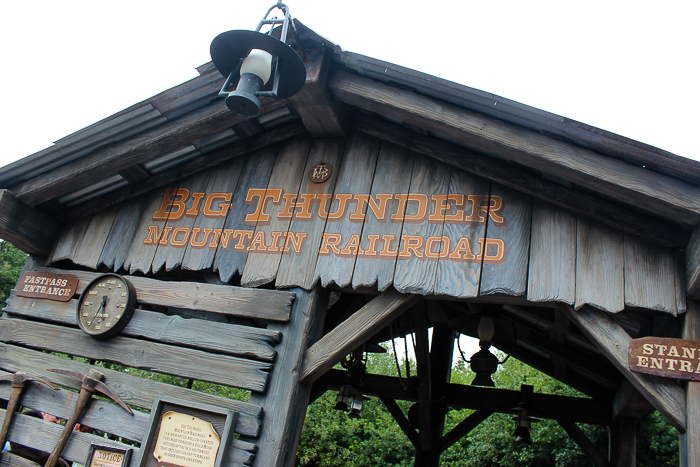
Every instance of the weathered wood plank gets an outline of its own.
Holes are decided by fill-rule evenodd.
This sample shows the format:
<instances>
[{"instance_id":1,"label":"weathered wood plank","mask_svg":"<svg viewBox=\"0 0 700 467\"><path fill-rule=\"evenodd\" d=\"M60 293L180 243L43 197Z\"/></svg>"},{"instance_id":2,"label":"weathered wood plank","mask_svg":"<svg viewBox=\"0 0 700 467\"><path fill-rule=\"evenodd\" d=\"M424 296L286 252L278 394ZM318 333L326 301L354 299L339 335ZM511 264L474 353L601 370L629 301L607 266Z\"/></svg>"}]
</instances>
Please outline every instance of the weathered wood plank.
<instances>
[{"instance_id":1,"label":"weathered wood plank","mask_svg":"<svg viewBox=\"0 0 700 467\"><path fill-rule=\"evenodd\" d=\"M641 214L612 201L594 196L583 191L570 188L531 172L493 158L432 137L419 134L408 129L380 118L362 116L357 119L355 126L358 130L422 154L487 179L491 180L565 209L605 224L626 233L644 238L654 243L673 248L685 248L691 233L677 223L662 221L657 217Z\"/></svg>"},{"instance_id":2,"label":"weathered wood plank","mask_svg":"<svg viewBox=\"0 0 700 467\"><path fill-rule=\"evenodd\" d=\"M700 219L700 188L692 185L613 158L603 156L590 150L543 135L524 128L406 90L343 71L336 71L331 77L329 83L334 96L341 101L411 124L456 140L479 151L496 155L571 181L644 210L685 225L696 225Z\"/></svg>"},{"instance_id":3,"label":"weathered wood plank","mask_svg":"<svg viewBox=\"0 0 700 467\"><path fill-rule=\"evenodd\" d=\"M624 243L622 234L606 226L577 217L576 291L575 307L577 310L584 305L588 304L602 310L615 313L624 309Z\"/></svg>"},{"instance_id":4,"label":"weathered wood plank","mask_svg":"<svg viewBox=\"0 0 700 467\"><path fill-rule=\"evenodd\" d=\"M317 379L356 348L365 342L385 326L393 319L397 317L417 301L418 297L414 295L404 295L392 289L379 295L322 338L307 350L301 374L301 382L308 384Z\"/></svg>"},{"instance_id":5,"label":"weathered wood plank","mask_svg":"<svg viewBox=\"0 0 700 467\"><path fill-rule=\"evenodd\" d=\"M345 140L341 139L320 139L313 142L304 171L305 175L302 180L294 211L294 215L289 229L290 235L300 236L304 234L303 245L299 253L292 248L282 256L276 282L276 287L286 287L299 286L307 290L311 289L319 279L315 268L326 222L326 215L322 215L320 207L315 214L313 207L322 205L321 201L325 197L332 197L334 192L338 175L338 169L341 165ZM322 163L330 166L332 170L329 178L321 183L314 183L311 179L310 174L317 165ZM309 210L304 208L309 203ZM304 193L304 200L300 198Z\"/></svg>"},{"instance_id":6,"label":"weathered wood plank","mask_svg":"<svg viewBox=\"0 0 700 467\"><path fill-rule=\"evenodd\" d=\"M685 313L687 308L686 285L686 280L684 254L682 251L675 250L674 254L675 274L675 293L677 314L681 314Z\"/></svg>"},{"instance_id":7,"label":"weathered wood plank","mask_svg":"<svg viewBox=\"0 0 700 467\"><path fill-rule=\"evenodd\" d=\"M208 194L218 193L222 197L217 199L218 203L211 207L212 212L219 213L213 217L201 214L196 219L194 228L203 238L194 238L188 243L182 263L182 269L199 270L210 268L213 264L217 249L221 241L221 236L215 232L221 232L228 216L231 212L229 207L241 199L234 197L241 192L237 188L245 159L239 158L226 165L213 170L209 183L205 191ZM225 198L227 193L232 193L231 199ZM200 246L206 236L206 246ZM249 159L258 157L259 153L250 156ZM195 230L191 232L194 236Z\"/></svg>"},{"instance_id":8,"label":"weathered wood plank","mask_svg":"<svg viewBox=\"0 0 700 467\"><path fill-rule=\"evenodd\" d=\"M48 173L40 175L15 187L12 191L28 205L33 206L92 183L96 182L121 170L177 149L201 138L225 129L244 119L230 111L223 102L218 101L171 122L165 123L143 133L120 142L64 165ZM282 106L286 103L281 99L262 98L263 113Z\"/></svg>"},{"instance_id":9,"label":"weathered wood plank","mask_svg":"<svg viewBox=\"0 0 700 467\"><path fill-rule=\"evenodd\" d=\"M186 215L193 193L206 193L206 188L213 171L205 171L192 176L180 182L178 188L172 188L171 201L183 204L169 204L165 211L170 213L166 222L163 226L163 232L162 237L157 246L150 269L155 274L163 268L168 272L181 265L187 246L190 240L192 229L199 216ZM169 243L174 240L179 243L184 241L184 245L173 245ZM200 211L205 200L200 198ZM182 229L187 234L183 235L177 229ZM159 213L163 213L163 205L160 206ZM157 225L154 218L150 225Z\"/></svg>"},{"instance_id":10,"label":"weathered wood plank","mask_svg":"<svg viewBox=\"0 0 700 467\"><path fill-rule=\"evenodd\" d=\"M140 337L159 342L210 351L250 359L266 361L274 361L276 354L275 348L282 338L281 333L259 328L248 327L196 319L185 319L181 317L137 309L129 323L120 335L132 337ZM76 308L78 303L76 299L65 302L19 297L12 292L4 312L72 326L76 323Z\"/></svg>"},{"instance_id":11,"label":"weathered wood plank","mask_svg":"<svg viewBox=\"0 0 700 467\"><path fill-rule=\"evenodd\" d=\"M90 221L90 216L88 216L77 220L70 224L63 227L55 244L52 252L47 260L47 264L49 264L66 259L72 260L75 256L76 251L77 251L84 236Z\"/></svg>"},{"instance_id":12,"label":"weathered wood plank","mask_svg":"<svg viewBox=\"0 0 700 467\"><path fill-rule=\"evenodd\" d=\"M11 243L26 253L38 255L49 255L59 230L58 222L37 209L33 209L22 202L9 190L1 189L0 194L0 238Z\"/></svg>"},{"instance_id":13,"label":"weathered wood plank","mask_svg":"<svg viewBox=\"0 0 700 467\"><path fill-rule=\"evenodd\" d=\"M353 288L371 287L376 284L379 291L384 291L392 284L403 221L402 213L397 213L396 203L392 202L388 207L384 219L379 219L373 213L366 216L362 236L362 251L373 250L379 252L379 257L358 255L355 265L352 282ZM415 154L389 143L382 143L377 162L371 193L371 198L376 199L383 194L387 196L398 193L408 193ZM392 215L399 218L392 220Z\"/></svg>"},{"instance_id":14,"label":"weathered wood plank","mask_svg":"<svg viewBox=\"0 0 700 467\"><path fill-rule=\"evenodd\" d=\"M490 181L472 176L463 171L453 168L450 179L449 195L463 197L451 204L452 208L446 211L443 232L443 236L449 239L449 243L454 250L449 258L439 258L434 293L464 298L477 296L481 276L482 262L478 257L478 250L484 241L486 229L486 222L470 221L465 220L478 218L479 207L469 202L469 196L488 196L490 187ZM465 212L463 221L451 220L450 216L460 218L459 212L462 208Z\"/></svg>"},{"instance_id":15,"label":"weathered wood plank","mask_svg":"<svg viewBox=\"0 0 700 467\"><path fill-rule=\"evenodd\" d=\"M607 313L587 305L575 310L571 306L560 303L559 307L599 349L610 361L634 386L639 392L643 394L666 419L680 431L685 431L686 421L685 395L683 389L672 380L633 372L629 369L628 360L628 351L631 338Z\"/></svg>"},{"instance_id":16,"label":"weathered wood plank","mask_svg":"<svg viewBox=\"0 0 700 467\"><path fill-rule=\"evenodd\" d=\"M525 295L527 285L528 265L531 226L532 198L496 183L492 184L485 244L481 249L483 261L480 290L480 295L498 294L513 295Z\"/></svg>"},{"instance_id":17,"label":"weathered wood plank","mask_svg":"<svg viewBox=\"0 0 700 467\"><path fill-rule=\"evenodd\" d=\"M687 294L687 298L695 300L700 298L700 225L694 229L691 237L685 250L685 265Z\"/></svg>"},{"instance_id":18,"label":"weathered wood plank","mask_svg":"<svg viewBox=\"0 0 700 467\"><path fill-rule=\"evenodd\" d=\"M286 246L287 236L291 222L291 216L280 219L280 215L285 209L284 196L297 197L303 179L305 175L304 170L311 145L311 140L307 137L299 137L285 144L279 152L274 165L265 194L260 194L254 202L261 203L270 203L263 205L267 208L256 217L251 214L251 221L255 220L257 224L252 239L259 239L269 241L271 246L276 247L271 252L269 248L260 252L252 249L253 244L245 246L248 256L241 278L241 284L250 287L254 287L271 282L276 279L283 251L282 245ZM274 245L267 239L274 238L273 232L281 233Z\"/></svg>"},{"instance_id":19,"label":"weathered wood plank","mask_svg":"<svg viewBox=\"0 0 700 467\"><path fill-rule=\"evenodd\" d=\"M675 279L676 271L674 252L668 249L656 246L637 238L625 234L624 241L624 294L626 306L644 308L664 312L676 316L677 312Z\"/></svg>"},{"instance_id":20,"label":"weathered wood plank","mask_svg":"<svg viewBox=\"0 0 700 467\"><path fill-rule=\"evenodd\" d=\"M220 241L213 264L213 270L219 272L220 279L227 284L235 273L242 274L248 255L247 249L243 246L238 246L238 239L234 236L252 235L256 227L257 219L245 221L247 217L255 214L257 207L253 200L245 201L251 190L265 189L268 185L277 154L277 148L268 147L246 158L243 169L233 197L233 203L222 229L232 231L234 238L227 238L227 242ZM251 232L250 235L243 232Z\"/></svg>"},{"instance_id":21,"label":"weathered wood plank","mask_svg":"<svg viewBox=\"0 0 700 467\"><path fill-rule=\"evenodd\" d=\"M298 443L307 409L311 387L300 383L301 375L300 371L304 360L306 347L317 340L322 333L329 295L328 290L317 286L310 293L300 289L293 289L298 297L294 305L289 323L285 325L278 323L270 324L273 330L284 331L285 337L279 348L280 353L278 364L274 368L267 395L255 394L251 395L251 403L263 405L266 417L258 443L260 450L257 456L257 465L273 467L293 466Z\"/></svg>"},{"instance_id":22,"label":"weathered wood plank","mask_svg":"<svg viewBox=\"0 0 700 467\"><path fill-rule=\"evenodd\" d=\"M688 381L685 391L686 397L685 405L687 418L686 432L680 435L680 466L685 467L692 467L700 464L700 382L692 381ZM700 304L696 301L689 301L683 328L683 339L700 340Z\"/></svg>"},{"instance_id":23,"label":"weathered wood plank","mask_svg":"<svg viewBox=\"0 0 700 467\"><path fill-rule=\"evenodd\" d=\"M353 193L360 194L370 193L380 145L380 141L356 132L348 140L339 173L334 195L330 207L326 206L326 211L331 214L327 219L321 249L316 265L315 275L319 277L324 288L334 283L341 287L349 286L351 282L360 239L368 209L366 204L363 209L361 200L352 200ZM327 241L334 238L340 238L338 246L325 248L327 254L323 252ZM341 217L333 216L334 213L346 212L344 207L346 202L348 207L345 215ZM352 248L353 239L358 239Z\"/></svg>"},{"instance_id":24,"label":"weathered wood plank","mask_svg":"<svg viewBox=\"0 0 700 467\"><path fill-rule=\"evenodd\" d=\"M421 155L415 159L412 172L408 198L404 211L404 218L398 256L395 267L393 284L397 291L404 293L432 294L434 288L439 257L444 246L442 242L431 245L427 243L430 237L442 237L445 213L437 207L434 213L432 209L433 196L447 194L450 184L450 167L444 164L436 164Z\"/></svg>"},{"instance_id":25,"label":"weathered wood plank","mask_svg":"<svg viewBox=\"0 0 700 467\"><path fill-rule=\"evenodd\" d=\"M120 270L126 259L141 217L147 204L148 200L147 196L143 196L138 198L130 200L118 206L118 212L115 218L101 254L100 259L98 264L103 264L108 268L115 271Z\"/></svg>"},{"instance_id":26,"label":"weathered wood plank","mask_svg":"<svg viewBox=\"0 0 700 467\"><path fill-rule=\"evenodd\" d=\"M235 432L254 437L259 435L262 413L262 408L256 405L219 396L212 395L135 376L128 373L93 366L74 360L60 357L46 353L0 343L0 368L10 372L23 371L60 385L74 389L80 389L81 381L46 370L49 368L64 368L88 374L90 369L95 368L105 375L103 381L129 405L149 410L158 394L215 405L236 411L240 413Z\"/></svg>"},{"instance_id":27,"label":"weathered wood plank","mask_svg":"<svg viewBox=\"0 0 700 467\"><path fill-rule=\"evenodd\" d=\"M136 368L149 370L197 380L233 386L254 391L264 391L272 364L259 362L227 356L212 354L206 352L150 342L119 336L106 340L98 341L88 336L80 330L17 319L0 319L0 341L7 343L12 343L94 359L116 363ZM56 336L58 331L60 339Z\"/></svg>"},{"instance_id":28,"label":"weathered wood plank","mask_svg":"<svg viewBox=\"0 0 700 467\"><path fill-rule=\"evenodd\" d=\"M528 279L527 299L533 302L556 301L573 304L575 299L576 245L576 216L565 210L540 200L533 201L532 227Z\"/></svg>"},{"instance_id":29,"label":"weathered wood plank","mask_svg":"<svg viewBox=\"0 0 700 467\"><path fill-rule=\"evenodd\" d=\"M37 463L24 458L13 454L8 451L2 451L0 454L0 467L41 467Z\"/></svg>"},{"instance_id":30,"label":"weathered wood plank","mask_svg":"<svg viewBox=\"0 0 700 467\"><path fill-rule=\"evenodd\" d=\"M256 289L190 282L168 282L136 276L124 276L134 285L137 296L137 302L146 304L213 312L235 316L283 321L288 321L294 294L284 291ZM80 294L88 283L100 274L83 271L38 267L37 271L74 274L79 278L79 283L76 293Z\"/></svg>"},{"instance_id":31,"label":"weathered wood plank","mask_svg":"<svg viewBox=\"0 0 700 467\"><path fill-rule=\"evenodd\" d=\"M73 259L73 263L85 266L94 269L98 266L102 251L105 245L118 211L116 208L109 208L101 212L94 214L91 218L79 247Z\"/></svg>"}]
</instances>

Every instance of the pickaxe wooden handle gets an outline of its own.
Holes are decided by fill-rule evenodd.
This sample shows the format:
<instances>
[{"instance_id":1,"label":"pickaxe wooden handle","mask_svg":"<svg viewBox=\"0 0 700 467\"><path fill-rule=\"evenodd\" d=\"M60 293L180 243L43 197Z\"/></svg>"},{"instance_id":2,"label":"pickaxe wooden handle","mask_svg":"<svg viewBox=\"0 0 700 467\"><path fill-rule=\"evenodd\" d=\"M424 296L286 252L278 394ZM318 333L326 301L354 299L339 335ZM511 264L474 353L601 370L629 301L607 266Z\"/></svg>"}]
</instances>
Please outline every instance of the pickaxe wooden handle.
<instances>
[{"instance_id":1,"label":"pickaxe wooden handle","mask_svg":"<svg viewBox=\"0 0 700 467\"><path fill-rule=\"evenodd\" d=\"M50 371L72 377L81 381L81 388L78 399L75 405L70 417L67 421L61 436L58 442L44 467L55 467L62 452L69 439L74 428L92 396L97 392L112 399L131 414L133 415L133 411L122 401L117 394L100 381L104 375L95 370L90 370L89 374L87 375L71 370L55 369L48 369Z\"/></svg>"},{"instance_id":2,"label":"pickaxe wooden handle","mask_svg":"<svg viewBox=\"0 0 700 467\"><path fill-rule=\"evenodd\" d=\"M18 372L11 375L5 375L0 377L0 382L5 381L10 381L12 384L11 394L8 403L2 427L0 430L0 448L5 444L13 416L19 406L20 397L27 381L34 381L43 384L57 391L59 388L51 383L23 372Z\"/></svg>"}]
</instances>

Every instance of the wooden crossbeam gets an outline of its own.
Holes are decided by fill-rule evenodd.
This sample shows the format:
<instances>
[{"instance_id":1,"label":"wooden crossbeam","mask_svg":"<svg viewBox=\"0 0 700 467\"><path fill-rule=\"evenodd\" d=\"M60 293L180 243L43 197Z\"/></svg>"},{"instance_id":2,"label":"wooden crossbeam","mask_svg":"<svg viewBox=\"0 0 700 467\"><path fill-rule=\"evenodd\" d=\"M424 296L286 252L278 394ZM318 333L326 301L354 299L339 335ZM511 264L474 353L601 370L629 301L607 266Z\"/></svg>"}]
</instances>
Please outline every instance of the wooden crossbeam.
<instances>
[{"instance_id":1,"label":"wooden crossbeam","mask_svg":"<svg viewBox=\"0 0 700 467\"><path fill-rule=\"evenodd\" d=\"M582 450L597 467L610 467L611 465L606 458L597 448L577 425L573 421L560 419L557 420L562 427L577 444Z\"/></svg>"},{"instance_id":2,"label":"wooden crossbeam","mask_svg":"<svg viewBox=\"0 0 700 467\"><path fill-rule=\"evenodd\" d=\"M412 295L404 295L391 288L379 295L322 338L307 351L304 359L304 363L301 373L301 382L308 384L314 381L339 362L348 354L372 337L392 320L397 317L417 301L419 297Z\"/></svg>"},{"instance_id":3,"label":"wooden crossbeam","mask_svg":"<svg viewBox=\"0 0 700 467\"><path fill-rule=\"evenodd\" d=\"M628 351L631 338L623 328L618 324L606 313L586 305L575 311L570 305L560 304L560 308L567 316L573 322L596 344L601 351L611 362L658 411L673 425L681 432L685 432L686 424L685 392L674 381L654 376L636 373L630 370L628 364Z\"/></svg>"},{"instance_id":4,"label":"wooden crossbeam","mask_svg":"<svg viewBox=\"0 0 700 467\"><path fill-rule=\"evenodd\" d=\"M414 447L418 450L420 446L420 439L417 432L408 419L395 400L389 397L380 397L380 399Z\"/></svg>"},{"instance_id":5,"label":"wooden crossbeam","mask_svg":"<svg viewBox=\"0 0 700 467\"><path fill-rule=\"evenodd\" d=\"M26 253L40 256L44 256L49 254L58 233L59 225L57 221L37 209L31 208L21 201L10 191L3 189L0 193L0 237Z\"/></svg>"},{"instance_id":6,"label":"wooden crossbeam","mask_svg":"<svg viewBox=\"0 0 700 467\"><path fill-rule=\"evenodd\" d=\"M336 71L329 82L333 95L341 101L414 125L457 141L484 153L496 155L544 172L566 179L644 210L685 225L694 225L700 221L700 188L679 180L671 178L554 138L432 98L344 71Z\"/></svg>"},{"instance_id":7,"label":"wooden crossbeam","mask_svg":"<svg viewBox=\"0 0 700 467\"><path fill-rule=\"evenodd\" d=\"M477 410L467 417L450 431L442 437L439 448L440 452L443 452L464 436L470 432L490 416L493 412L486 410Z\"/></svg>"},{"instance_id":8,"label":"wooden crossbeam","mask_svg":"<svg viewBox=\"0 0 700 467\"><path fill-rule=\"evenodd\" d=\"M640 236L663 246L684 248L691 234L676 224L668 222L660 222L653 217L633 212L620 205L584 192L568 188L560 184L520 169L512 165L484 155L432 137L419 134L380 118L363 116L358 118L355 125L358 130L376 137L415 151L482 177L492 180L504 185L605 224L632 235Z\"/></svg>"}]
</instances>

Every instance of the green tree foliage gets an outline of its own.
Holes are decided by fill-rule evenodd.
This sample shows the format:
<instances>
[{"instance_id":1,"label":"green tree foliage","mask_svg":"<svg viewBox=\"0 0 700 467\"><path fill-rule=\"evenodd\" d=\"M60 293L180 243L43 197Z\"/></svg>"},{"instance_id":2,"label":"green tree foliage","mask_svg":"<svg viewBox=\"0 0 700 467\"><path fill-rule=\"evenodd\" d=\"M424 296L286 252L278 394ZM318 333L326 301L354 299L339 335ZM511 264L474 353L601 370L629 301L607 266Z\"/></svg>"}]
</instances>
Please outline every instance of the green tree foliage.
<instances>
[{"instance_id":1,"label":"green tree foliage","mask_svg":"<svg viewBox=\"0 0 700 467\"><path fill-rule=\"evenodd\" d=\"M336 392L328 392L309 407L298 451L301 465L328 467L413 466L415 450L381 402L376 397L366 402L361 420L350 419L345 412L334 410ZM569 467L590 466L591 462L555 421L545 420L533 424L531 444L515 443L513 415L494 414L445 452L441 458L441 465L453 467L528 466L552 466ZM678 465L678 433L656 411L644 420L638 440L638 465L647 467ZM579 397L584 395L512 358L493 376L497 388L519 390L521 383L533 385L536 392ZM372 355L368 363L368 372L396 376L397 372L393 354L389 353ZM608 431L606 427L578 425L603 453L607 453ZM454 365L451 382L461 384L469 384L474 376L465 363L461 361ZM472 412L467 410L449 410L446 419L446 433ZM399 404L406 413L411 404L399 401Z\"/></svg>"},{"instance_id":2,"label":"green tree foliage","mask_svg":"<svg viewBox=\"0 0 700 467\"><path fill-rule=\"evenodd\" d=\"M16 285L28 255L7 242L0 240L0 297L3 309L6 305L5 301L9 296L10 290Z\"/></svg>"}]
</instances>

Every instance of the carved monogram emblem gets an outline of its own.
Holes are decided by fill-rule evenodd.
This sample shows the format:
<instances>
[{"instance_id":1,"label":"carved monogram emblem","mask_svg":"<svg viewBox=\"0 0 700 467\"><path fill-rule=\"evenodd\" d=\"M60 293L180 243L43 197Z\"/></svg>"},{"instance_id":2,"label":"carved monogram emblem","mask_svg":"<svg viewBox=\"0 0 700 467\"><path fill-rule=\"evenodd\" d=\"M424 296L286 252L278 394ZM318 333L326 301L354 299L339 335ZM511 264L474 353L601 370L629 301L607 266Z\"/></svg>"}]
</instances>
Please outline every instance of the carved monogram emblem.
<instances>
[{"instance_id":1,"label":"carved monogram emblem","mask_svg":"<svg viewBox=\"0 0 700 467\"><path fill-rule=\"evenodd\" d=\"M331 166L322 163L315 166L311 169L310 176L311 181L315 183L322 183L326 181L331 175Z\"/></svg>"}]
</instances>

